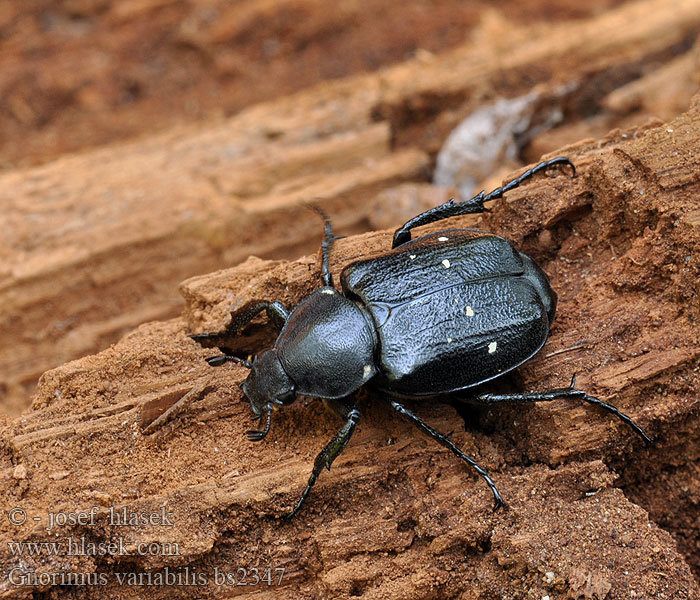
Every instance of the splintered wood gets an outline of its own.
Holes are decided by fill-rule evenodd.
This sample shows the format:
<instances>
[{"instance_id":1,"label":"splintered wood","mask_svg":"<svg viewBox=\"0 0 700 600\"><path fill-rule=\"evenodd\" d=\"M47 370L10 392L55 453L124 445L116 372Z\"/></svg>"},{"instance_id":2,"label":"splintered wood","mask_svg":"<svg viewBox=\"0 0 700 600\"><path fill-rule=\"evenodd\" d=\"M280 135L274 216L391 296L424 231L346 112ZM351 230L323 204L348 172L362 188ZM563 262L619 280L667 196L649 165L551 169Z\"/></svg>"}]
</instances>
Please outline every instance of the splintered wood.
<instances>
[{"instance_id":1,"label":"splintered wood","mask_svg":"<svg viewBox=\"0 0 700 600\"><path fill-rule=\"evenodd\" d=\"M343 456L320 479L302 514L289 523L281 522L305 485L313 459L339 425L319 402L302 400L275 414L270 435L257 445L244 438L252 414L237 385L248 372L237 364L213 369L203 360L213 352L200 347L186 334L224 326L230 305L244 305L248 298L270 298L292 306L320 284L318 255L291 262L253 259L227 270L183 282L187 317L142 326L106 351L45 373L30 412L3 427L3 505L23 510L27 523L0 522L0 561L6 598L53 585L26 579L28 588L8 583L10 573L91 573L105 577L104 585L80 588L87 597L143 597L138 578L200 572L199 593L216 598L231 594L216 576L252 566L285 570L274 597L351 597L361 588L366 597L427 597L449 586L450 593L509 595L525 587L539 597L565 595L626 599L632 596L697 598L700 590L679 550L693 560L692 499L700 487L693 469L699 453L697 340L700 230L682 217L697 206L700 152L699 106L667 124L617 132L598 142L585 141L566 149L579 174L537 178L496 204L483 227L508 236L543 265L560 297L557 318L545 350L506 384L525 390L566 385L572 373L580 373L579 385L632 415L656 440L650 449L608 414L564 400L525 406L466 410L466 425L454 408L438 402L416 402L414 410L490 470L510 510L493 512L489 488L459 461L396 417L369 392L359 404L364 418ZM61 511L95 518L67 524L51 533L51 541L88 538L96 543L128 538L125 555L21 555L11 542L47 542L46 517ZM349 261L389 249L391 231L338 239L331 267L335 275ZM113 510L139 515L161 514L164 507L173 526L114 524ZM185 396L189 402L159 435L145 435L154 419ZM174 586L148 588L155 598L192 594L190 588ZM262 319L240 343L255 346L268 328ZM667 152L683 151L685 160L665 170L663 143ZM138 553L145 543L150 548L177 547L177 553ZM650 520L650 514L676 535L676 540ZM683 485L664 474L670 469L681 474ZM248 592L264 596L273 589L253 587ZM550 224L549 235L540 236L545 219ZM632 260L642 246L645 261ZM674 168L684 183L673 185Z\"/></svg>"},{"instance_id":2,"label":"splintered wood","mask_svg":"<svg viewBox=\"0 0 700 600\"><path fill-rule=\"evenodd\" d=\"M48 368L104 348L141 322L176 316L182 308L174 289L183 278L236 264L250 255L290 258L314 251L320 238L316 221L302 206L309 201L323 206L343 233L359 232L371 221L394 227L417 211L412 203L400 203L406 210L377 209L378 195L402 183L427 181L433 156L459 121L502 98L530 98L511 142L531 162L565 144L605 134L611 128L638 122L650 113L670 120L696 87L694 39L700 27L700 0L677 1L671 11L663 0L647 0L572 22L531 25L510 23L494 12L485 13L471 41L439 56L423 52L404 63L373 73L334 81L288 97L250 107L230 119L210 126L185 126L143 140L0 175L0 258L0 403L13 414L26 406L39 376ZM636 89L677 89L669 103L620 100L606 95L618 89L633 97L632 82L639 82ZM498 156L493 163L484 156L487 172L476 174L477 180L504 166ZM663 66L676 56L679 63L669 72ZM447 190L425 201L439 202L447 197Z\"/></svg>"},{"instance_id":3,"label":"splintered wood","mask_svg":"<svg viewBox=\"0 0 700 600\"><path fill-rule=\"evenodd\" d=\"M0 175L0 395L9 412L32 405L22 416L0 420L0 598L42 594L94 598L224 598L243 593L260 598L606 598L699 598L700 427L700 331L700 96L690 99L697 86L696 37L700 27L700 0L645 0L566 22L513 24L496 12L486 12L466 43L438 56L426 52L376 73L354 75L253 107L215 124L182 127L147 138ZM569 155L577 171L544 173L491 204L489 213L429 226L416 233L450 227L478 227L508 238L543 267L560 299L549 339L540 353L495 387L501 392L565 387L576 373L577 386L626 412L656 440L649 449L623 424L604 411L568 400L489 408L429 401L410 403L411 409L489 470L510 509L493 512L491 491L473 471L395 415L370 391L359 398L362 420L344 454L320 478L298 518L282 522L305 486L315 457L339 425L320 402L304 398L274 413L270 434L259 444L245 438L253 414L238 385L248 372L238 364L210 368L204 360L219 351L197 345L188 334L222 329L234 310L255 299L278 300L291 308L320 285L321 222L306 206L315 203L331 215L338 235L330 262L335 281L345 264L387 251L395 226L474 181L490 189L522 172L521 160L536 162L543 156ZM485 123L503 135L484 172L454 168L476 145L455 143L442 187L428 185L438 151L459 122L481 126L501 99L518 108L518 116ZM252 353L270 346L276 335L261 316L230 343ZM125 2L117 12L172 10L176 2ZM88 4L70 3L76 15Z\"/></svg>"}]
</instances>

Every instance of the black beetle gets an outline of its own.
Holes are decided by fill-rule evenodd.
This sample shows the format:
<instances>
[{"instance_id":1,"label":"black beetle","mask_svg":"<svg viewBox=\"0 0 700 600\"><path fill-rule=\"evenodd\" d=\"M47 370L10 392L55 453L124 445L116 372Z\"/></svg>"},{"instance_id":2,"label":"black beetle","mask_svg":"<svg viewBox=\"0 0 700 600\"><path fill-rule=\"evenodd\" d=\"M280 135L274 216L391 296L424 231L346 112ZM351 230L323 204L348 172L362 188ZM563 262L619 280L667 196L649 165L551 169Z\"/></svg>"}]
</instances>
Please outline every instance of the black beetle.
<instances>
[{"instance_id":1,"label":"black beetle","mask_svg":"<svg viewBox=\"0 0 700 600\"><path fill-rule=\"evenodd\" d=\"M392 250L383 255L347 265L341 273L342 293L334 289L329 268L329 253L335 237L325 214L325 236L322 246L322 287L303 300L291 312L279 302L258 301L237 312L224 332L192 335L194 341L215 343L240 330L263 310L281 330L273 348L250 360L228 354L207 359L213 367L234 360L251 370L241 386L257 418L266 417L264 429L247 432L250 440L260 441L268 434L275 405L289 405L299 394L322 398L345 419L343 426L317 457L308 484L288 518L296 515L323 468L329 467L346 446L361 416L353 396L365 384L388 396L389 406L477 470L493 491L496 508L504 503L489 474L445 435L439 433L397 401L396 397L425 397L472 388L503 375L532 358L546 342L558 299L546 275L533 260L515 249L508 240L492 235L474 235L474 230L454 229L425 235L411 241L410 229L454 216L485 211L484 203L501 196L537 173L557 164L576 169L568 158L560 157L541 163L489 194L483 192L464 202L449 201L410 220L395 232ZM483 404L544 401L559 398L577 398L601 407L623 420L649 444L651 440L633 420L612 406L575 388L573 378L570 387L531 393L493 394L480 392L469 399Z\"/></svg>"}]
</instances>

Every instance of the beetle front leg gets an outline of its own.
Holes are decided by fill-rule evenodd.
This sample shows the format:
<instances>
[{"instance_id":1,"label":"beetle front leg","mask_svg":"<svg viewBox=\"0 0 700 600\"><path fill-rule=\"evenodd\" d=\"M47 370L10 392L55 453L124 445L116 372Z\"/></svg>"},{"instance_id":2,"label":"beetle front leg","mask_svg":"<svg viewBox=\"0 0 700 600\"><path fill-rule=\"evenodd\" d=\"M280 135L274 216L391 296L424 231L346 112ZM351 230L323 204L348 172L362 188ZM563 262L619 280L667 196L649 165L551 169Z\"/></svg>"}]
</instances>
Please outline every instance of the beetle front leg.
<instances>
[{"instance_id":1,"label":"beetle front leg","mask_svg":"<svg viewBox=\"0 0 700 600\"><path fill-rule=\"evenodd\" d=\"M251 322L254 317L264 310L265 310L269 319L276 327L281 329L289 316L289 311L281 302L255 301L250 303L240 311L233 315L231 321L223 331L210 333L194 334L188 337L199 343L206 342L212 345L217 345L224 342Z\"/></svg>"},{"instance_id":2,"label":"beetle front leg","mask_svg":"<svg viewBox=\"0 0 700 600\"><path fill-rule=\"evenodd\" d=\"M270 402L266 407L265 416L265 427L261 430L248 430L246 434L249 441L261 441L266 437L270 430L271 424L271 419L273 410L273 406ZM260 415L259 419L263 415Z\"/></svg>"},{"instance_id":3,"label":"beetle front leg","mask_svg":"<svg viewBox=\"0 0 700 600\"><path fill-rule=\"evenodd\" d=\"M634 430L644 441L648 445L652 444L652 440L647 435L640 426L635 423L630 417L612 405L602 401L595 397L589 395L584 391L575 388L575 376L574 374L570 386L566 388L558 388L542 392L499 394L492 394L488 393L482 394L470 399L471 400L483 404L509 403L512 402L528 402L549 401L561 398L574 398L579 399L602 408L616 416Z\"/></svg>"},{"instance_id":4,"label":"beetle front leg","mask_svg":"<svg viewBox=\"0 0 700 600\"><path fill-rule=\"evenodd\" d=\"M575 168L572 162L566 157L558 157L547 161L544 161L526 171L521 175L487 194L483 191L472 198L462 202L456 202L452 199L417 216L407 222L394 233L392 249L411 240L411 229L455 216L485 212L484 203L502 197L504 193L517 187L536 174L553 166L560 165L569 166L575 175Z\"/></svg>"},{"instance_id":5,"label":"beetle front leg","mask_svg":"<svg viewBox=\"0 0 700 600\"><path fill-rule=\"evenodd\" d=\"M309 494L318 477L322 471L324 467L329 470L334 460L340 455L347 445L361 416L354 401L343 406L336 402L332 406L336 412L345 413L341 415L347 420L338 432L315 459L314 466L310 477L306 487L294 508L285 518L290 519L296 515Z\"/></svg>"},{"instance_id":6,"label":"beetle front leg","mask_svg":"<svg viewBox=\"0 0 700 600\"><path fill-rule=\"evenodd\" d=\"M422 431L439 443L453 452L458 457L466 462L475 469L480 476L484 479L489 486L494 496L495 502L494 510L505 505L502 497L497 489L495 484L485 469L464 453L445 435L434 429L413 413L401 404L393 399L389 399L390 406L397 412Z\"/></svg>"}]
</instances>

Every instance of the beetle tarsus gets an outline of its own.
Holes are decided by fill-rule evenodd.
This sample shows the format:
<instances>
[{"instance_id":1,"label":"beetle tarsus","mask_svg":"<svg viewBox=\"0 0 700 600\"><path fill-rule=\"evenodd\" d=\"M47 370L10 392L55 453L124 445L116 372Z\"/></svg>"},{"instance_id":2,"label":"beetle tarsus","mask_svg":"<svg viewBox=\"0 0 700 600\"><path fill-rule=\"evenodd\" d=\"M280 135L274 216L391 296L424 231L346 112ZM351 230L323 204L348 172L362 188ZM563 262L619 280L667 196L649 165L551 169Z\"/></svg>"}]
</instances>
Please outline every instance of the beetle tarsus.
<instances>
[{"instance_id":1,"label":"beetle tarsus","mask_svg":"<svg viewBox=\"0 0 700 600\"><path fill-rule=\"evenodd\" d=\"M221 366L227 362L233 362L241 365L249 369L252 369L252 364L249 360L235 356L231 355L217 355L205 359L207 363L211 366L216 367Z\"/></svg>"},{"instance_id":2,"label":"beetle tarsus","mask_svg":"<svg viewBox=\"0 0 700 600\"><path fill-rule=\"evenodd\" d=\"M328 215L319 207L315 205L309 205L309 207L320 215L324 222L324 238L322 242L322 273L321 273L323 285L327 287L333 287L332 276L330 272L330 251L335 240L345 236L334 236L332 228L332 224Z\"/></svg>"},{"instance_id":3,"label":"beetle tarsus","mask_svg":"<svg viewBox=\"0 0 700 600\"><path fill-rule=\"evenodd\" d=\"M540 172L548 169L554 166L569 166L572 170L572 177L575 176L575 166L568 157L557 157L550 160L541 162L534 167L526 171L518 177L510 181L501 187L497 188L488 194L483 198L483 202L487 202L502 197L504 193L516 188L524 182Z\"/></svg>"},{"instance_id":4,"label":"beetle tarsus","mask_svg":"<svg viewBox=\"0 0 700 600\"><path fill-rule=\"evenodd\" d=\"M273 409L272 405L268 405L266 412L266 420L265 427L261 430L248 430L246 433L248 440L256 442L262 440L266 437L270 430L271 426L271 418ZM263 416L259 414L258 419Z\"/></svg>"},{"instance_id":5,"label":"beetle tarsus","mask_svg":"<svg viewBox=\"0 0 700 600\"><path fill-rule=\"evenodd\" d=\"M480 476L484 479L490 488L494 496L495 505L494 510L505 505L502 497L493 481L486 470L482 467L473 459L464 453L445 435L437 431L401 404L395 400L390 399L389 404L393 409L422 431L442 445L452 451L458 457L466 462L475 469Z\"/></svg>"},{"instance_id":6,"label":"beetle tarsus","mask_svg":"<svg viewBox=\"0 0 700 600\"><path fill-rule=\"evenodd\" d=\"M193 334L189 335L190 339L191 339L198 343L205 343L209 342L214 344L219 341L223 341L223 339L230 337L228 333L224 331L225 332L215 332L209 333Z\"/></svg>"},{"instance_id":7,"label":"beetle tarsus","mask_svg":"<svg viewBox=\"0 0 700 600\"><path fill-rule=\"evenodd\" d=\"M492 507L493 512L495 512L499 510L507 511L511 510L508 504L501 497L495 499L493 509Z\"/></svg>"},{"instance_id":8,"label":"beetle tarsus","mask_svg":"<svg viewBox=\"0 0 700 600\"><path fill-rule=\"evenodd\" d=\"M597 405L615 415L633 429L633 431L639 435L647 446L651 446L654 442L633 419L612 405L604 402L597 398L584 393L581 397L585 401L591 404ZM570 390L573 392L581 392L581 390Z\"/></svg>"},{"instance_id":9,"label":"beetle tarsus","mask_svg":"<svg viewBox=\"0 0 700 600\"><path fill-rule=\"evenodd\" d=\"M651 445L653 441L633 419L612 405L588 394L584 391L575 388L575 374L570 385L565 388L557 388L541 392L498 394L485 393L477 396L472 399L478 403L487 404L518 402L531 402L548 401L567 398L576 398L604 409L617 417L629 426L634 432L640 436L647 445Z\"/></svg>"},{"instance_id":10,"label":"beetle tarsus","mask_svg":"<svg viewBox=\"0 0 700 600\"><path fill-rule=\"evenodd\" d=\"M346 421L339 431L333 438L324 448L315 459L314 466L306 487L297 503L292 511L284 517L287 520L293 518L299 511L310 492L318 477L324 468L330 470L332 463L345 448L350 439L361 416L359 411L353 404L346 414Z\"/></svg>"}]
</instances>

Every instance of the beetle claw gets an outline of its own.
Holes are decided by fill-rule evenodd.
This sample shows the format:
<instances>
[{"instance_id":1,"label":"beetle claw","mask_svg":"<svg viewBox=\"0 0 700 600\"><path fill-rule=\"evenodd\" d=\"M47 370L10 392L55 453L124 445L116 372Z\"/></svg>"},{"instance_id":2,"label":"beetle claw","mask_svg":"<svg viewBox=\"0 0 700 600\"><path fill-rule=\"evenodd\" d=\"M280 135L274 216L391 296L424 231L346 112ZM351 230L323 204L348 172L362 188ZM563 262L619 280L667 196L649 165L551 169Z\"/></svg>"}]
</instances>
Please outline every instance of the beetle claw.
<instances>
[{"instance_id":1,"label":"beetle claw","mask_svg":"<svg viewBox=\"0 0 700 600\"><path fill-rule=\"evenodd\" d=\"M217 355L205 359L207 363L211 366L216 367L220 366L228 362L233 362L241 365L246 368L251 369L252 365L251 361L236 356L228 355Z\"/></svg>"},{"instance_id":2,"label":"beetle claw","mask_svg":"<svg viewBox=\"0 0 700 600\"><path fill-rule=\"evenodd\" d=\"M220 366L226 363L227 361L225 356L221 355L217 356L215 356L209 357L205 359L207 363L211 366L215 367Z\"/></svg>"},{"instance_id":3,"label":"beetle claw","mask_svg":"<svg viewBox=\"0 0 700 600\"><path fill-rule=\"evenodd\" d=\"M201 334L192 334L188 335L189 338L196 342L202 342L207 340L211 338L211 334L203 333Z\"/></svg>"},{"instance_id":4,"label":"beetle claw","mask_svg":"<svg viewBox=\"0 0 700 600\"><path fill-rule=\"evenodd\" d=\"M267 435L268 431L264 430L249 430L245 433L249 441L255 441L253 442L261 441Z\"/></svg>"},{"instance_id":5,"label":"beetle claw","mask_svg":"<svg viewBox=\"0 0 700 600\"><path fill-rule=\"evenodd\" d=\"M264 429L260 430L249 430L245 433L249 441L253 441L255 442L260 441L266 437L270 430L271 425L272 405L268 403L266 413L266 420ZM262 413L253 417L254 420L259 421L262 417Z\"/></svg>"}]
</instances>

